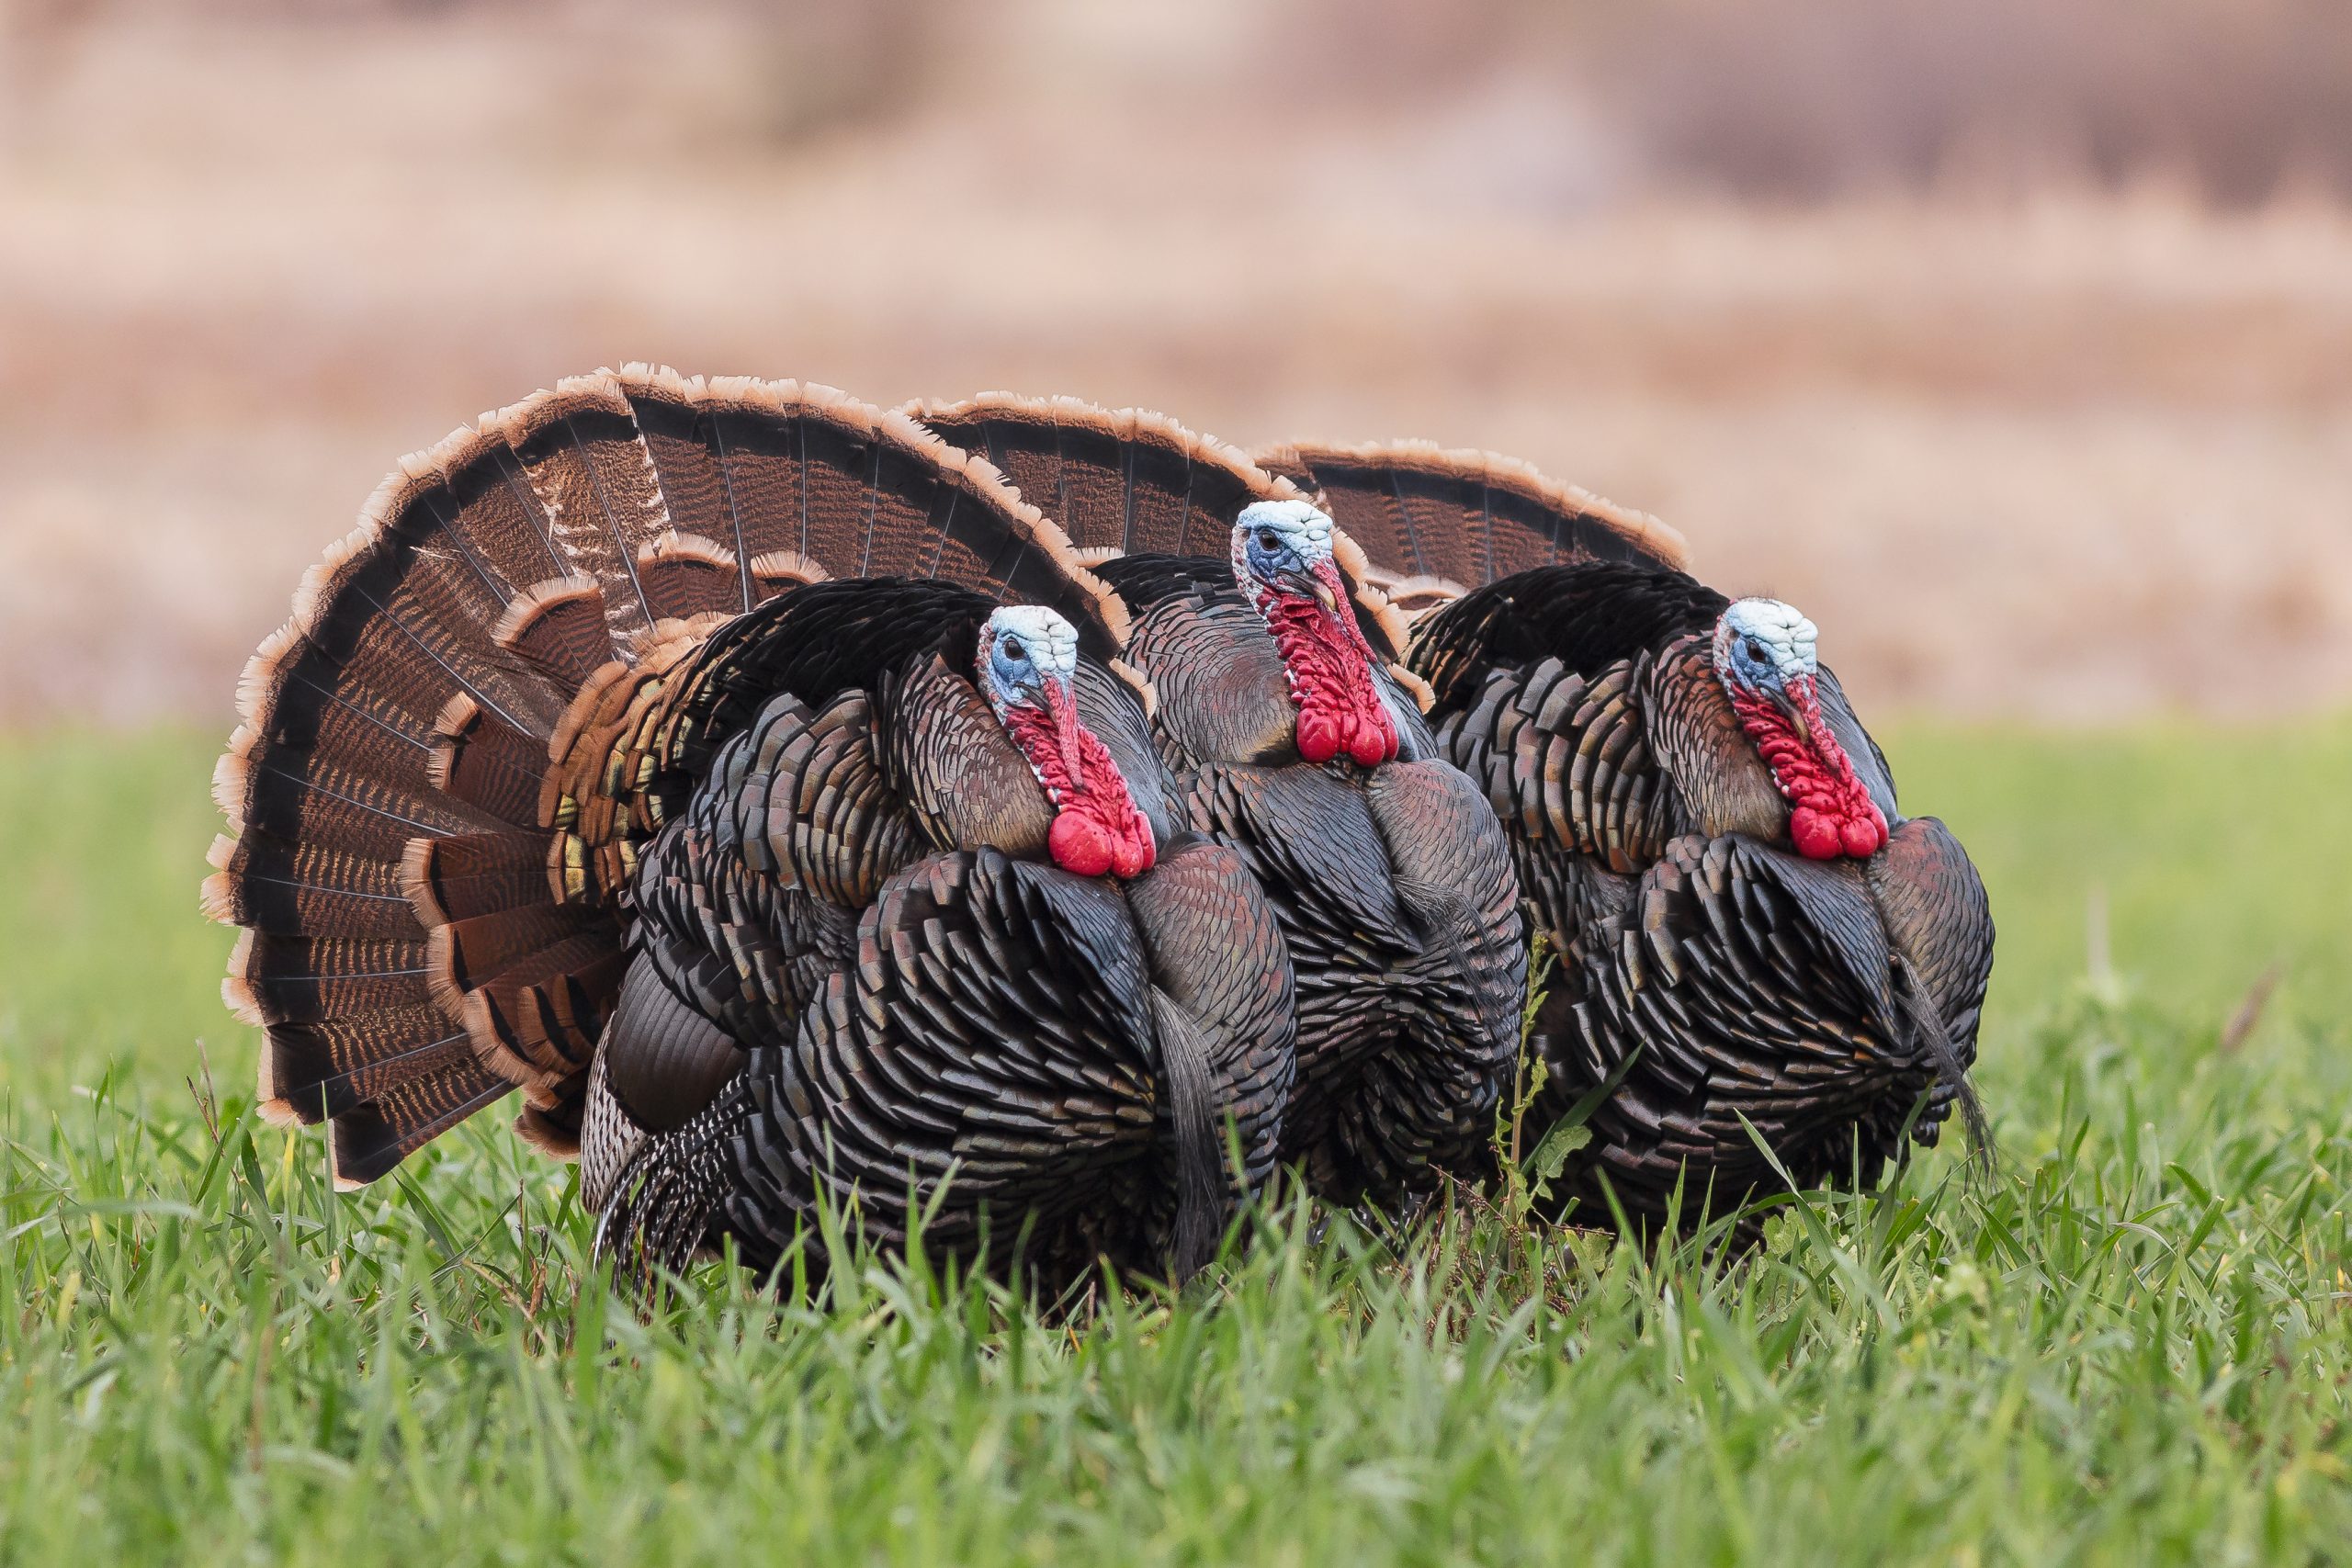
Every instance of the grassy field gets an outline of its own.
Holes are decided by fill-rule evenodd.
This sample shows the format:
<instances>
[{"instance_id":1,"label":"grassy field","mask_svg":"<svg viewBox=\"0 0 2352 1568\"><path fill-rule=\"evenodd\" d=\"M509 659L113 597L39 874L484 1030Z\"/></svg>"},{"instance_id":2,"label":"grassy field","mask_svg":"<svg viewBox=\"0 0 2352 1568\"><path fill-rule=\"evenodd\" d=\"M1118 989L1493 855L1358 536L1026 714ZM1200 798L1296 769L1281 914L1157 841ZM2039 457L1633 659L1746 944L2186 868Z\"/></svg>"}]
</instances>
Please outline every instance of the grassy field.
<instances>
[{"instance_id":1,"label":"grassy field","mask_svg":"<svg viewBox=\"0 0 2352 1568\"><path fill-rule=\"evenodd\" d=\"M2346 1182L2352 1180L2352 724L2288 728L2153 728L2090 737L1911 725L1888 738L1907 805L1946 816L1981 860L2003 932L1982 1077L2007 1161L1974 1186L1939 1152L1882 1196L1789 1204L1763 1254L1731 1267L1546 1231L1465 1202L1399 1246L1283 1212L1181 1300L1125 1298L1056 1325L989 1288L870 1261L773 1300L713 1269L670 1315L641 1324L579 1280L588 1232L567 1179L485 1119L387 1186L339 1199L325 1190L321 1145L252 1119L253 1040L220 1010L215 986L229 938L197 920L210 738L15 737L0 760L0 810L18 825L0 919L0 1116L6 1138L0 1314L0 1562L2298 1562L2334 1558L2352 1536ZM2225 1027L2262 976L2280 978L2250 1031Z\"/></svg>"}]
</instances>

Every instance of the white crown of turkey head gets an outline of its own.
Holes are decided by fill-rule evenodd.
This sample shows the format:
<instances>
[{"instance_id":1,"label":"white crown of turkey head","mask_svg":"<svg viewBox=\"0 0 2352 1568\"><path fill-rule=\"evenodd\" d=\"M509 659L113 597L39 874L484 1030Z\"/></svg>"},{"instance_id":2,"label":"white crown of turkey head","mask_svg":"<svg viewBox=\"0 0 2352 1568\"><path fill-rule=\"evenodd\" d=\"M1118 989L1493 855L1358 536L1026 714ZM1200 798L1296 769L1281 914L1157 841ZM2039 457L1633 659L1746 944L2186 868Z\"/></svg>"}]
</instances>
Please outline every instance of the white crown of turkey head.
<instances>
[{"instance_id":1,"label":"white crown of turkey head","mask_svg":"<svg viewBox=\"0 0 2352 1568\"><path fill-rule=\"evenodd\" d=\"M1713 649L1718 671L1747 677L1751 685L1776 676L1782 683L1813 676L1817 671L1817 627L1793 605L1770 598L1744 598L1735 602L1722 614Z\"/></svg>"},{"instance_id":2,"label":"white crown of turkey head","mask_svg":"<svg viewBox=\"0 0 2352 1568\"><path fill-rule=\"evenodd\" d=\"M1333 553L1334 525L1331 517L1303 499L1253 502L1238 514L1236 529L1255 535L1260 529L1272 533L1282 546L1296 553L1308 563L1329 558Z\"/></svg>"},{"instance_id":3,"label":"white crown of turkey head","mask_svg":"<svg viewBox=\"0 0 2352 1568\"><path fill-rule=\"evenodd\" d=\"M1396 724L1372 679L1374 654L1355 617L1348 582L1338 567L1334 551L1335 526L1328 514L1302 500L1254 502L1238 513L1232 535L1232 563L1238 585L1256 608L1279 646L1297 711L1296 743L1301 759L1316 764L1344 757L1368 768L1395 759L1400 745Z\"/></svg>"},{"instance_id":4,"label":"white crown of turkey head","mask_svg":"<svg viewBox=\"0 0 2352 1568\"><path fill-rule=\"evenodd\" d=\"M1075 677L1079 642L1076 628L1060 614L1041 605L1008 605L993 610L985 626L986 643L981 662L984 693L1001 721L1012 705L1042 702L1046 680L1059 681L1066 689Z\"/></svg>"}]
</instances>

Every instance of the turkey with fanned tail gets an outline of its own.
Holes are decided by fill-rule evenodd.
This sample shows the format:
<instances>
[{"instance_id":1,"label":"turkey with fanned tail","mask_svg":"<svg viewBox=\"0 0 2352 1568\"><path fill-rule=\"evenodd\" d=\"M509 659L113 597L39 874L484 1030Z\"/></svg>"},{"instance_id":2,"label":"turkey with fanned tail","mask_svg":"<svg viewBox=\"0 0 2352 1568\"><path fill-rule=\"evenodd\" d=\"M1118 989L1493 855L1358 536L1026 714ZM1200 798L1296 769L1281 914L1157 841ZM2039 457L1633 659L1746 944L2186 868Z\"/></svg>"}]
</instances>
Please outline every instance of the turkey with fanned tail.
<instances>
[{"instance_id":1,"label":"turkey with fanned tail","mask_svg":"<svg viewBox=\"0 0 2352 1568\"><path fill-rule=\"evenodd\" d=\"M906 1237L911 1203L933 1205L925 1245L1062 1283L1095 1264L1182 1276L1202 1265L1242 1192L1269 1175L1293 1064L1291 975L1280 931L1237 854L1180 829L1136 692L1108 670L1131 629L1123 605L991 471L901 418L796 383L693 379L638 368L569 380L404 462L246 671L240 728L215 782L232 830L218 843L207 909L243 928L225 994L266 1034L262 1095L275 1116L328 1122L338 1179L365 1183L482 1106L520 1089L524 1134L581 1162L602 1246L641 1275L729 1237L752 1263L774 1263L829 1197L886 1245Z\"/></svg>"},{"instance_id":2,"label":"turkey with fanned tail","mask_svg":"<svg viewBox=\"0 0 2352 1568\"><path fill-rule=\"evenodd\" d=\"M1298 1082L1283 1125L1283 1150L1325 1199L1392 1204L1429 1190L1441 1174L1479 1177L1489 1164L1496 1107L1517 1052L1527 952L1507 843L1476 786L1442 757L1420 715L1421 683L1396 662L1405 630L1352 542L1292 488L1231 448L1151 413L995 393L960 403L908 406L927 427L988 460L1061 528L1134 622L1121 659L1151 693L1153 728L1189 825L1240 854L1261 884L1287 938L1296 976Z\"/></svg>"},{"instance_id":3,"label":"turkey with fanned tail","mask_svg":"<svg viewBox=\"0 0 2352 1568\"><path fill-rule=\"evenodd\" d=\"M1728 599L1686 574L1680 538L1654 520L1550 480L1516 460L1408 442L1379 446L1281 446L1257 458L1317 498L1378 562L1374 576L1413 615L1408 662L1434 694L1429 716L1442 750L1476 781L1509 835L1532 922L1558 955L1534 1027L1549 1083L1529 1122L1540 1129L1612 1078L1557 1190L1587 1221L1609 1222L1612 1200L1637 1224L1662 1216L1680 1186L1685 1219L1786 1185L1756 1145L1751 1126L1797 1182L1876 1181L1910 1136L1931 1144L1957 1101L1980 1148L1989 1149L1968 1078L1993 954L1993 925L1981 881L1958 841L1936 818L1903 818L1885 761L1818 655L1814 623L1775 599Z\"/></svg>"}]
</instances>

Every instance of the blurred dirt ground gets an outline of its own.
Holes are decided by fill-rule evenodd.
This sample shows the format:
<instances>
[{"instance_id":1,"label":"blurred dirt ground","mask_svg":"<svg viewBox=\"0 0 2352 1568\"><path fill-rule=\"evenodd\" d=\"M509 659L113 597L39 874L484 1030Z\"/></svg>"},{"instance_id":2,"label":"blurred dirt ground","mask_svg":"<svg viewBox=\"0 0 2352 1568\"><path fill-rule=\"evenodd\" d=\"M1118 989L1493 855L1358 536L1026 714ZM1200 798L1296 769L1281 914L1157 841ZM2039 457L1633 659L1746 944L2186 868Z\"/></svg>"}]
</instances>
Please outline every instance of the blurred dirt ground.
<instances>
[{"instance_id":1,"label":"blurred dirt ground","mask_svg":"<svg viewBox=\"0 0 2352 1568\"><path fill-rule=\"evenodd\" d=\"M0 71L0 720L227 718L237 667L397 456L565 374L628 359L830 382L879 402L1005 387L1158 407L1233 441L1411 434L1502 450L1674 523L1719 586L1790 597L1822 625L1825 652L1869 704L2078 720L2186 705L2226 714L2340 705L2352 694L2352 215L2311 182L2218 209L2186 177L1933 182L1760 204L1652 178L1589 101L1503 58L1401 85L1378 73L1294 89L1243 7L1017 6L951 13L905 0L853 27L817 8L681 6L654 28L622 11L341 6L329 17L186 21L18 2Z\"/></svg>"}]
</instances>

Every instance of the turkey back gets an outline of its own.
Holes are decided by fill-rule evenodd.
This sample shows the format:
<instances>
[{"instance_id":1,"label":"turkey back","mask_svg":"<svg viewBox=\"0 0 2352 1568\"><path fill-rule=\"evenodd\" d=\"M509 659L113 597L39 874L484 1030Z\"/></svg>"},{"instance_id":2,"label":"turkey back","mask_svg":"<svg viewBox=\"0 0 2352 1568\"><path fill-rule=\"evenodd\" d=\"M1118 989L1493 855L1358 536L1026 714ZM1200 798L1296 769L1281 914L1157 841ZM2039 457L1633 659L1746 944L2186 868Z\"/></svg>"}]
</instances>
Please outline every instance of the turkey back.
<instances>
[{"instance_id":1,"label":"turkey back","mask_svg":"<svg viewBox=\"0 0 2352 1568\"><path fill-rule=\"evenodd\" d=\"M202 897L209 915L241 928L223 996L237 1016L266 1032L260 1080L264 1112L285 1122L330 1121L333 1165L341 1184L363 1184L510 1089L526 1095L518 1131L558 1154L576 1148L577 1100L622 971L627 874L648 798L630 799L668 672L703 667L693 656L715 630L781 592L831 578L890 575L939 580L1061 610L1098 657L1114 652L1126 633L1125 608L1080 566L1063 536L978 462L908 421L814 384L695 378L635 366L566 380L404 459L371 499L357 527L302 579L290 621L256 651L239 686L240 726L215 773L215 796L228 819Z\"/></svg>"}]
</instances>

